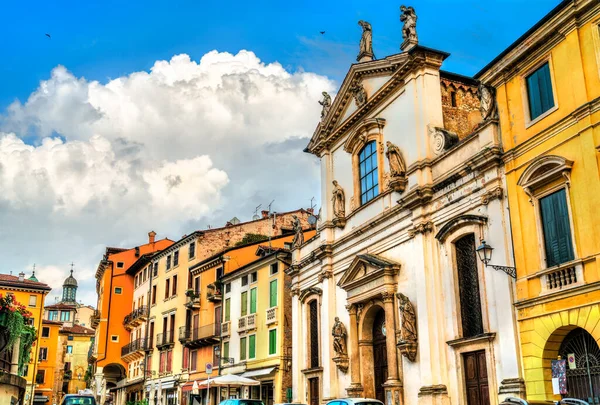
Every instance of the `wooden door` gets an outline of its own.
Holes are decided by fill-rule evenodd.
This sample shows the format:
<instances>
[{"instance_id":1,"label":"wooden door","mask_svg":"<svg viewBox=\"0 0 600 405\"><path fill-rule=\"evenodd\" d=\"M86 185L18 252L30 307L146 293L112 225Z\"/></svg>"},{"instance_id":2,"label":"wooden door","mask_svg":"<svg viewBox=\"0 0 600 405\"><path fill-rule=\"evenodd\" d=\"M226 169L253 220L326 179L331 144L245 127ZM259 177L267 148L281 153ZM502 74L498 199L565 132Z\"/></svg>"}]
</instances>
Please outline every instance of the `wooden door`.
<instances>
[{"instance_id":1,"label":"wooden door","mask_svg":"<svg viewBox=\"0 0 600 405\"><path fill-rule=\"evenodd\" d=\"M485 354L485 350L480 350L482 351L471 352L463 354L465 377L465 382L467 398L467 405L490 405L490 400L488 383L487 368Z\"/></svg>"},{"instance_id":2,"label":"wooden door","mask_svg":"<svg viewBox=\"0 0 600 405\"><path fill-rule=\"evenodd\" d=\"M385 312L382 308L375 317L373 328L373 358L375 393L375 398L385 403L385 391L383 386L387 380L388 374L387 354L385 320Z\"/></svg>"},{"instance_id":3,"label":"wooden door","mask_svg":"<svg viewBox=\"0 0 600 405\"><path fill-rule=\"evenodd\" d=\"M220 336L221 334L222 311L222 306L218 306L214 308L215 314L215 331L214 329L215 336Z\"/></svg>"},{"instance_id":4,"label":"wooden door","mask_svg":"<svg viewBox=\"0 0 600 405\"><path fill-rule=\"evenodd\" d=\"M196 314L193 317L193 321L192 330L190 335L191 335L192 340L197 340L198 338L199 317L199 316L200 315Z\"/></svg>"},{"instance_id":5,"label":"wooden door","mask_svg":"<svg viewBox=\"0 0 600 405\"><path fill-rule=\"evenodd\" d=\"M319 379L317 378L310 378L309 381L309 405L320 405L319 390Z\"/></svg>"}]
</instances>

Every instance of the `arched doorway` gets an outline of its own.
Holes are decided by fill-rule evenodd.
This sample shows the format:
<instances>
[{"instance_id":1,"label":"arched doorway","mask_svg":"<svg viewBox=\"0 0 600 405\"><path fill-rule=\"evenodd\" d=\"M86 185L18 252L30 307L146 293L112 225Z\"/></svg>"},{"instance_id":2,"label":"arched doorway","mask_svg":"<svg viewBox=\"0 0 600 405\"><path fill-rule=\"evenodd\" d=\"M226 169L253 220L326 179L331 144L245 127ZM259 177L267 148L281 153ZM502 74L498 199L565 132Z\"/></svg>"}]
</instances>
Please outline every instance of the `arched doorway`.
<instances>
[{"instance_id":1,"label":"arched doorway","mask_svg":"<svg viewBox=\"0 0 600 405\"><path fill-rule=\"evenodd\" d=\"M568 397L581 399L593 403L597 403L600 393L600 349L592 335L582 328L576 328L567 334L562 342L558 352L562 359L566 359L568 364L566 369ZM574 360L574 365L569 363L570 357Z\"/></svg>"},{"instance_id":2,"label":"arched doorway","mask_svg":"<svg viewBox=\"0 0 600 405\"><path fill-rule=\"evenodd\" d=\"M373 358L375 393L375 398L385 403L385 393L383 385L387 380L388 376L388 371L386 341L385 316L385 311L380 308L374 318L372 335L373 337Z\"/></svg>"}]
</instances>

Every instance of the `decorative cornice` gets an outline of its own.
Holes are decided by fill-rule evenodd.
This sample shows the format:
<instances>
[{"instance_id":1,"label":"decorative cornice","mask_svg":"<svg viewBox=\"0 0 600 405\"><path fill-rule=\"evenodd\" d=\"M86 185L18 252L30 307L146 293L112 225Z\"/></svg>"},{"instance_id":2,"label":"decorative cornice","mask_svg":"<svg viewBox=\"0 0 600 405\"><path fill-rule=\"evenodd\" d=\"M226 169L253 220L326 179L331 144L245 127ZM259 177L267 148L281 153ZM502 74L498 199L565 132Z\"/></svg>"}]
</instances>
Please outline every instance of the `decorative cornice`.
<instances>
[{"instance_id":1,"label":"decorative cornice","mask_svg":"<svg viewBox=\"0 0 600 405\"><path fill-rule=\"evenodd\" d=\"M503 191L502 187L498 186L493 189L488 191L487 191L481 195L481 203L484 205L488 205L491 200L496 199L502 199L503 195Z\"/></svg>"},{"instance_id":2,"label":"decorative cornice","mask_svg":"<svg viewBox=\"0 0 600 405\"><path fill-rule=\"evenodd\" d=\"M417 234L425 234L433 231L434 227L434 225L432 221L428 221L417 224L408 230L408 234L410 238L414 238Z\"/></svg>"},{"instance_id":3,"label":"decorative cornice","mask_svg":"<svg viewBox=\"0 0 600 405\"><path fill-rule=\"evenodd\" d=\"M422 386L419 391L418 396L421 397L421 396L446 395L448 394L447 388L446 386L442 384L437 384L439 385Z\"/></svg>"},{"instance_id":4,"label":"decorative cornice","mask_svg":"<svg viewBox=\"0 0 600 405\"><path fill-rule=\"evenodd\" d=\"M452 219L442 226L438 232L435 236L436 239L441 242L444 242L446 238L453 230L458 228L467 224L486 224L488 219L486 216L467 214Z\"/></svg>"},{"instance_id":5,"label":"decorative cornice","mask_svg":"<svg viewBox=\"0 0 600 405\"><path fill-rule=\"evenodd\" d=\"M368 118L361 122L348 136L344 145L344 150L349 153L353 153L353 152L361 147L366 141L366 136L368 132L374 129L381 133L386 124L386 120L382 118Z\"/></svg>"},{"instance_id":6,"label":"decorative cornice","mask_svg":"<svg viewBox=\"0 0 600 405\"><path fill-rule=\"evenodd\" d=\"M333 275L332 271L324 271L326 270L319 272L318 279L319 283L323 282L326 279L332 278L333 276Z\"/></svg>"},{"instance_id":7,"label":"decorative cornice","mask_svg":"<svg viewBox=\"0 0 600 405\"><path fill-rule=\"evenodd\" d=\"M322 291L320 288L316 287L310 287L303 290L299 292L299 298L302 303L304 303L306 299L307 298L311 295L315 295L322 296Z\"/></svg>"},{"instance_id":8,"label":"decorative cornice","mask_svg":"<svg viewBox=\"0 0 600 405\"><path fill-rule=\"evenodd\" d=\"M395 294L394 291L386 291L388 290L381 292L382 301L385 303L393 303Z\"/></svg>"}]
</instances>

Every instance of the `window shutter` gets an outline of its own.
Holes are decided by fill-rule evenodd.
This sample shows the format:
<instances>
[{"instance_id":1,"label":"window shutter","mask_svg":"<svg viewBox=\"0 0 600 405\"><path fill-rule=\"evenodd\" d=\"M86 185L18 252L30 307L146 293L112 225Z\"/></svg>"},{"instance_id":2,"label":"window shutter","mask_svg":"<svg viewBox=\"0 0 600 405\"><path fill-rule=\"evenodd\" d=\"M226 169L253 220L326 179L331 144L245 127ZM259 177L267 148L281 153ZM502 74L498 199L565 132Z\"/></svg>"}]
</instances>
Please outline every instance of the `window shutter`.
<instances>
[{"instance_id":1,"label":"window shutter","mask_svg":"<svg viewBox=\"0 0 600 405\"><path fill-rule=\"evenodd\" d=\"M225 322L231 321L230 320L230 299L226 299L225 302Z\"/></svg>"},{"instance_id":2,"label":"window shutter","mask_svg":"<svg viewBox=\"0 0 600 405\"><path fill-rule=\"evenodd\" d=\"M247 298L247 292L243 292L241 295L241 316L246 316L247 314L248 299Z\"/></svg>"},{"instance_id":3,"label":"window shutter","mask_svg":"<svg viewBox=\"0 0 600 405\"><path fill-rule=\"evenodd\" d=\"M575 259L572 247L571 235L565 189L564 189L540 199L542 221L547 267L552 267Z\"/></svg>"},{"instance_id":4,"label":"window shutter","mask_svg":"<svg viewBox=\"0 0 600 405\"><path fill-rule=\"evenodd\" d=\"M256 309L257 290L258 289L254 288L250 290L250 313L252 314L256 313Z\"/></svg>"},{"instance_id":5,"label":"window shutter","mask_svg":"<svg viewBox=\"0 0 600 405\"><path fill-rule=\"evenodd\" d=\"M550 75L549 66L548 62L539 69L538 74L539 83L541 100L542 112L544 112L548 110L554 106L554 102L553 98L551 82Z\"/></svg>"},{"instance_id":6,"label":"window shutter","mask_svg":"<svg viewBox=\"0 0 600 405\"><path fill-rule=\"evenodd\" d=\"M539 70L530 75L527 79L528 95L530 111L530 115L531 119L535 119L537 117L542 113L542 109L540 97L539 80L538 81Z\"/></svg>"},{"instance_id":7,"label":"window shutter","mask_svg":"<svg viewBox=\"0 0 600 405\"><path fill-rule=\"evenodd\" d=\"M270 284L270 307L274 307L277 306L277 280L273 280Z\"/></svg>"},{"instance_id":8,"label":"window shutter","mask_svg":"<svg viewBox=\"0 0 600 405\"><path fill-rule=\"evenodd\" d=\"M276 329L273 329L269 331L269 354L275 354L276 352Z\"/></svg>"},{"instance_id":9,"label":"window shutter","mask_svg":"<svg viewBox=\"0 0 600 405\"><path fill-rule=\"evenodd\" d=\"M251 335L250 337L249 335L249 358L251 358L251 359L256 357L256 353L255 342L256 337L255 335Z\"/></svg>"},{"instance_id":10,"label":"window shutter","mask_svg":"<svg viewBox=\"0 0 600 405\"><path fill-rule=\"evenodd\" d=\"M246 339L245 337L240 339L240 360L246 360Z\"/></svg>"}]
</instances>

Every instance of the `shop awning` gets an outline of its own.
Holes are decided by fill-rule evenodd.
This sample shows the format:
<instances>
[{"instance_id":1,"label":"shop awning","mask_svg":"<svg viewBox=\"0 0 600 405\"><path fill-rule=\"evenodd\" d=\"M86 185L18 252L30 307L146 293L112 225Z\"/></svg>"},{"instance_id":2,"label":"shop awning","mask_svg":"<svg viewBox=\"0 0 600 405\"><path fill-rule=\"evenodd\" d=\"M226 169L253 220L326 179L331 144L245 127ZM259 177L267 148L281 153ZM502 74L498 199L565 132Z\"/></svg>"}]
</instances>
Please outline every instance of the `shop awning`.
<instances>
[{"instance_id":1,"label":"shop awning","mask_svg":"<svg viewBox=\"0 0 600 405\"><path fill-rule=\"evenodd\" d=\"M276 367L269 367L267 368L257 369L253 370L249 370L240 375L243 377L249 378L265 376L269 375L275 371Z\"/></svg>"}]
</instances>

